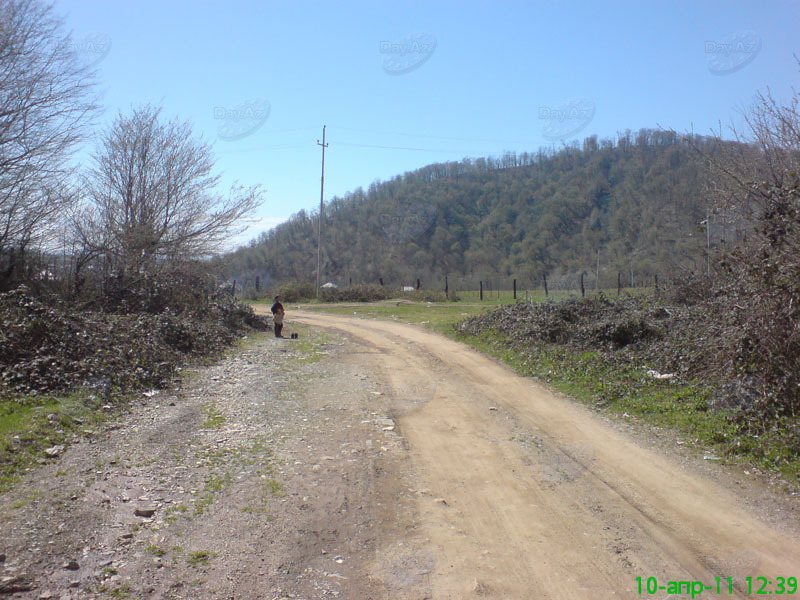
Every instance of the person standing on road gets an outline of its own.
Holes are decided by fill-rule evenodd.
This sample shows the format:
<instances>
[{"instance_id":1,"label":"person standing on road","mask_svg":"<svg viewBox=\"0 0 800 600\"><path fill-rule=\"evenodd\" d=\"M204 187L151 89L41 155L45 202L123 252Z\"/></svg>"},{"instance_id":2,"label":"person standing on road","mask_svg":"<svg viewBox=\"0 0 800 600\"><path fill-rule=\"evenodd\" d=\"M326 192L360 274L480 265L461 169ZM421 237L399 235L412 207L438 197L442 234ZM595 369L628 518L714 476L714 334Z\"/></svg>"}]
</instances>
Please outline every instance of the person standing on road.
<instances>
[{"instance_id":1,"label":"person standing on road","mask_svg":"<svg viewBox=\"0 0 800 600\"><path fill-rule=\"evenodd\" d=\"M282 338L281 332L282 332L285 311L281 301L281 296L277 295L274 299L274 303L271 308L271 312L273 313L275 337Z\"/></svg>"}]
</instances>

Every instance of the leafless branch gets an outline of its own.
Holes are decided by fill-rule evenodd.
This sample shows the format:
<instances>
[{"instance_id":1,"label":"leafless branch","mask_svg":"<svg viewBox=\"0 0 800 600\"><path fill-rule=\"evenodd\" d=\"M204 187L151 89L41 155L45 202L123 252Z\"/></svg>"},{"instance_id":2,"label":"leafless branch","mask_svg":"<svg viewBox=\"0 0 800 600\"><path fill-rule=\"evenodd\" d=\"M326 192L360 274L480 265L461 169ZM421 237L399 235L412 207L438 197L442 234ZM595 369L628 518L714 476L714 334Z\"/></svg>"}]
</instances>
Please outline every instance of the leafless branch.
<instances>
[{"instance_id":1,"label":"leafless branch","mask_svg":"<svg viewBox=\"0 0 800 600\"><path fill-rule=\"evenodd\" d=\"M0 0L0 257L7 254L10 265L0 276L0 283L11 275L14 267L13 257L31 244L39 244L49 228L73 197L59 191L69 177L68 166L69 159L86 132L96 108L92 95L94 75L78 58L70 38L62 33L63 25L50 6L38 0Z\"/></svg>"},{"instance_id":2,"label":"leafless branch","mask_svg":"<svg viewBox=\"0 0 800 600\"><path fill-rule=\"evenodd\" d=\"M77 228L88 247L103 253L114 266L114 270L125 275L158 270L171 262L196 259L213 253L232 233L238 222L260 205L262 193L258 187L248 188L233 186L226 197L216 191L220 176L212 174L214 163L211 146L192 135L191 126L176 120L161 122L159 108L145 106L134 110L130 116L120 114L103 137L95 156L95 166L88 175L86 187L90 206L96 216L88 217L85 211Z\"/></svg>"}]
</instances>

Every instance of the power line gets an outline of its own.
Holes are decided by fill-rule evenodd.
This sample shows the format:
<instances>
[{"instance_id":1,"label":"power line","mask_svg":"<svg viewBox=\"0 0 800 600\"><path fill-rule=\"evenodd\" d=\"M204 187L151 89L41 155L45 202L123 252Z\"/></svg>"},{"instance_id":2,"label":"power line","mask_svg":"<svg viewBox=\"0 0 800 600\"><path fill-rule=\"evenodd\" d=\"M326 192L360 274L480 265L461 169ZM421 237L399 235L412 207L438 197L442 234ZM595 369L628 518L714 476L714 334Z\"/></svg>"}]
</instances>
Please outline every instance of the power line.
<instances>
[{"instance_id":1,"label":"power line","mask_svg":"<svg viewBox=\"0 0 800 600\"><path fill-rule=\"evenodd\" d=\"M340 129L349 131L390 135L398 135L407 137L411 137L435 139L477 142L500 143L519 144L528 145L533 143L529 141L509 140L478 138L470 138L432 135L426 134L417 134L405 132L387 131L374 130L359 128L332 126L335 129Z\"/></svg>"},{"instance_id":2,"label":"power line","mask_svg":"<svg viewBox=\"0 0 800 600\"><path fill-rule=\"evenodd\" d=\"M429 148L419 147L412 147L388 145L356 143L352 142L337 142L337 145L360 148L367 148L408 151L424 152L445 153L466 155L470 154L475 155L484 155L496 153L491 151L474 152L470 152L466 149ZM256 153L263 151L281 149L293 149L306 148L308 143L288 143L281 144L258 146L243 148L217 149L218 154Z\"/></svg>"},{"instance_id":3,"label":"power line","mask_svg":"<svg viewBox=\"0 0 800 600\"><path fill-rule=\"evenodd\" d=\"M383 149L411 151L436 152L449 153L453 153L464 154L464 150L458 150L444 149L430 148L408 147L383 145L367 144L343 142L337 142L338 145L344 146Z\"/></svg>"},{"instance_id":4,"label":"power line","mask_svg":"<svg viewBox=\"0 0 800 600\"><path fill-rule=\"evenodd\" d=\"M334 128L348 131L386 135L394 135L412 138L419 138L466 142L494 143L509 144L521 144L535 146L534 142L527 142L516 140L505 140L478 138L470 138L409 133L405 132L385 131L346 127L334 127ZM417 146L404 146L389 144L374 144L354 142L337 142L338 145L351 147L420 152L484 155L498 153L497 149L493 151L471 152L467 149L433 148ZM292 149L306 147L305 143L299 142L287 142L275 144L262 145L246 148L226 148L217 150L220 154L247 153L279 149ZM272 130L263 132L268 134L279 133L289 133L306 131L310 128L293 128L295 129Z\"/></svg>"},{"instance_id":5,"label":"power line","mask_svg":"<svg viewBox=\"0 0 800 600\"><path fill-rule=\"evenodd\" d=\"M265 150L278 149L286 149L307 147L307 143L296 143L291 143L245 148L233 148L216 151L220 154L245 153L252 153Z\"/></svg>"}]
</instances>

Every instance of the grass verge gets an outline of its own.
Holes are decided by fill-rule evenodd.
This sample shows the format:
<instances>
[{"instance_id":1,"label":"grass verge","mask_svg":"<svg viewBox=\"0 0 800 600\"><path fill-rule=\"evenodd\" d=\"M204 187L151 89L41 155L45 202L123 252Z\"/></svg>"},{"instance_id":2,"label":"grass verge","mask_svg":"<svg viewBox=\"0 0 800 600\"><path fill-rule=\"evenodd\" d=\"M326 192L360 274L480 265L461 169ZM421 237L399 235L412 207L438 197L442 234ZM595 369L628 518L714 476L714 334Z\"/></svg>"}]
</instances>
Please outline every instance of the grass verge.
<instances>
[{"instance_id":1,"label":"grass verge","mask_svg":"<svg viewBox=\"0 0 800 600\"><path fill-rule=\"evenodd\" d=\"M103 408L106 402L94 393L84 391L63 395L41 395L10 398L0 397L0 493L8 490L18 478L21 472L41 462L45 462L56 457L44 451L67 444L75 436L90 435L92 430L108 418L110 411Z\"/></svg>"}]
</instances>

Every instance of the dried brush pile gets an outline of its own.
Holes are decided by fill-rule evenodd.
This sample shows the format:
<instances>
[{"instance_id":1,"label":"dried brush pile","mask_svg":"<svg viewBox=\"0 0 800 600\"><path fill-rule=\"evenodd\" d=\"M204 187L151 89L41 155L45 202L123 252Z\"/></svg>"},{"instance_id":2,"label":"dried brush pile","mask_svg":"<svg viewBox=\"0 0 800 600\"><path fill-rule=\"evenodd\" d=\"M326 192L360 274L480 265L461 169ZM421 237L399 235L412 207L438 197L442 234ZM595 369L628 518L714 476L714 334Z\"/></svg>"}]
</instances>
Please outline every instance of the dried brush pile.
<instances>
[{"instance_id":1,"label":"dried brush pile","mask_svg":"<svg viewBox=\"0 0 800 600\"><path fill-rule=\"evenodd\" d=\"M33 297L25 287L0 295L0 393L7 395L34 394L69 390L88 385L109 391L156 386L165 383L188 358L215 354L251 328L263 330L269 328L267 321L253 313L252 309L224 298L179 313L168 310L155 314L143 313L117 314L101 311L85 311L56 298L49 300Z\"/></svg>"},{"instance_id":2,"label":"dried brush pile","mask_svg":"<svg viewBox=\"0 0 800 600\"><path fill-rule=\"evenodd\" d=\"M628 297L612 300L602 296L545 303L521 303L501 307L468 320L458 326L462 333L479 336L488 332L499 333L509 346L531 357L554 347L576 353L597 352L608 365L632 366L672 375L674 381L699 384L714 391L710 408L728 408L738 423L753 434L768 431L778 424L782 426L800 416L800 350L796 333L800 317L797 311L790 315L776 306L759 307L758 303L720 291L686 303L687 290L677 285L659 299L646 296Z\"/></svg>"}]
</instances>

